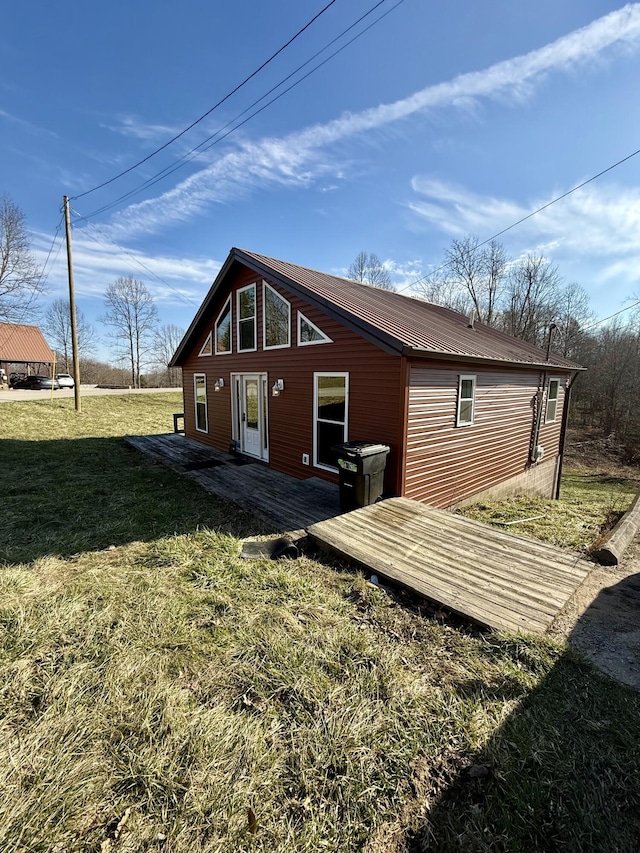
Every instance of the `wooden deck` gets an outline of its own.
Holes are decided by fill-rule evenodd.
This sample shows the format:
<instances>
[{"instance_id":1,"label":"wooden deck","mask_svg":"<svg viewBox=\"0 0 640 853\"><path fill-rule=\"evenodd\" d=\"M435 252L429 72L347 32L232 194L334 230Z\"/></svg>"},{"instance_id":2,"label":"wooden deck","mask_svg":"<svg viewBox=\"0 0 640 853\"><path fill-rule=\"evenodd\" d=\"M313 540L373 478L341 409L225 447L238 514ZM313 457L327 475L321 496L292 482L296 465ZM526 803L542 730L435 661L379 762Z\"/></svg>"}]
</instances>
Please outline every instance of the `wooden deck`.
<instances>
[{"instance_id":1,"label":"wooden deck","mask_svg":"<svg viewBox=\"0 0 640 853\"><path fill-rule=\"evenodd\" d=\"M544 633L560 610L591 570L591 564L566 551L528 538L499 530L450 512L435 509L405 498L393 498L309 526L307 533L317 544L374 572L412 589L452 611L485 626L511 632Z\"/></svg>"},{"instance_id":2,"label":"wooden deck","mask_svg":"<svg viewBox=\"0 0 640 853\"><path fill-rule=\"evenodd\" d=\"M304 535L304 529L311 524L330 518L340 513L338 487L316 477L298 480L275 471L259 461L222 452L193 441L180 434L168 434L124 437L128 444L199 483L207 493L232 502L268 524L274 532Z\"/></svg>"},{"instance_id":3,"label":"wooden deck","mask_svg":"<svg viewBox=\"0 0 640 853\"><path fill-rule=\"evenodd\" d=\"M206 492L234 503L266 523L275 533L304 534L305 528L312 541L376 574L402 584L444 607L482 625L511 632L544 633L558 613L592 568L591 564L566 551L404 498L394 498L340 515L338 488L316 477L300 481L273 470L266 465L209 448L178 434L125 437L128 444L198 482Z\"/></svg>"}]
</instances>

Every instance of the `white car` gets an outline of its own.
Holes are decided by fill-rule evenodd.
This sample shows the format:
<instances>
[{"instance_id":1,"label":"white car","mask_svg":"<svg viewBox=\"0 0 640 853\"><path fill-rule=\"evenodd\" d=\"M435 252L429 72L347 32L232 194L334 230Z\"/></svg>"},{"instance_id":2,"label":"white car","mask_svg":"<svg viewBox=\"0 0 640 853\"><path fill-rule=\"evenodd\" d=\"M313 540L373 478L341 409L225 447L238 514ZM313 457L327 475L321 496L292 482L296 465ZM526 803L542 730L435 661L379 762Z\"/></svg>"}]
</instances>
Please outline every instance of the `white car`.
<instances>
[{"instance_id":1,"label":"white car","mask_svg":"<svg viewBox=\"0 0 640 853\"><path fill-rule=\"evenodd\" d=\"M56 378L58 381L60 388L69 388L73 389L75 384L72 376L68 374L63 373L61 374L56 374Z\"/></svg>"}]
</instances>

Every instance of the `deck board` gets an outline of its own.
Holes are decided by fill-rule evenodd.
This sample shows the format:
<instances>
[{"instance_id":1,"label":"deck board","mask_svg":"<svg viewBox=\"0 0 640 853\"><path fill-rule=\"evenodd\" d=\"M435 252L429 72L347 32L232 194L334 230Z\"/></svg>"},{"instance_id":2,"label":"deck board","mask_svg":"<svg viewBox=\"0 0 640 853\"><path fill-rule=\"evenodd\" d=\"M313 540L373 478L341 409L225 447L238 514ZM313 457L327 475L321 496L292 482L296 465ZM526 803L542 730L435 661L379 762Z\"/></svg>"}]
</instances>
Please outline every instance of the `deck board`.
<instances>
[{"instance_id":1,"label":"deck board","mask_svg":"<svg viewBox=\"0 0 640 853\"><path fill-rule=\"evenodd\" d=\"M311 525L306 532L318 545L416 591L443 606L488 627L514 632L543 633L589 572L592 566L576 555L517 534L502 531L452 513L432 508L405 498L392 499Z\"/></svg>"},{"instance_id":2,"label":"deck board","mask_svg":"<svg viewBox=\"0 0 640 853\"><path fill-rule=\"evenodd\" d=\"M337 486L314 477L303 480L297 480L274 470L261 462L238 458L191 440L180 434L168 434L124 437L129 445L195 481L208 493L235 504L267 524L275 532L303 535L307 526L336 515L340 512Z\"/></svg>"}]
</instances>

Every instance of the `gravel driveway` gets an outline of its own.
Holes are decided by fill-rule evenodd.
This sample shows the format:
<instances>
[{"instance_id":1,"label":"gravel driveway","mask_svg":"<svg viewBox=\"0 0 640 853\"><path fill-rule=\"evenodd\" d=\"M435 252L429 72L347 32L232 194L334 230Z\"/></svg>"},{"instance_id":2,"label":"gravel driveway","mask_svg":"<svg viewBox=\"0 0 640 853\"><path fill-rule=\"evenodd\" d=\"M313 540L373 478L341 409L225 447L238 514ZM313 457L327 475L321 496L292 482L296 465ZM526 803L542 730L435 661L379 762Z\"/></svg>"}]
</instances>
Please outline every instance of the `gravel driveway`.
<instances>
[{"instance_id":1,"label":"gravel driveway","mask_svg":"<svg viewBox=\"0 0 640 853\"><path fill-rule=\"evenodd\" d=\"M81 386L81 397L90 396L113 395L140 394L166 393L183 390L179 388L165 388L119 389L99 388L92 385ZM50 400L51 390L18 390L0 391L0 403L7 402L22 402L36 400ZM53 392L54 399L74 398L74 389L60 389Z\"/></svg>"},{"instance_id":2,"label":"gravel driveway","mask_svg":"<svg viewBox=\"0 0 640 853\"><path fill-rule=\"evenodd\" d=\"M594 568L555 620L549 633L558 639L566 639L570 646L580 652L602 671L627 686L640 690L640 535L628 549L619 565L611 567L594 564Z\"/></svg>"}]
</instances>

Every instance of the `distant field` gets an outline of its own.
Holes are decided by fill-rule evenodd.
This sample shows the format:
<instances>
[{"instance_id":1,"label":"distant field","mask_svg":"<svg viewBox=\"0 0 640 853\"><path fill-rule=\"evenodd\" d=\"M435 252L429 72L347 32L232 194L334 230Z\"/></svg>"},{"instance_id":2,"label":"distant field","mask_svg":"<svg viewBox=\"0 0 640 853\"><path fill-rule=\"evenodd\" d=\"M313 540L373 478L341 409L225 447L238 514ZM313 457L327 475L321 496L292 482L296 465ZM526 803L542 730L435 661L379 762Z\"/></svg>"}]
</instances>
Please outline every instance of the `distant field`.
<instances>
[{"instance_id":1,"label":"distant field","mask_svg":"<svg viewBox=\"0 0 640 853\"><path fill-rule=\"evenodd\" d=\"M482 633L409 596L375 589L349 567L304 556L295 561L240 561L240 538L268 533L266 526L126 447L122 434L172 431L172 412L181 410L181 394L86 398L79 416L70 401L21 403L0 407L2 506L0 553L0 851L63 853L205 853L320 851L390 853L429 851L637 851L640 846L640 697L617 686L550 640Z\"/></svg>"}]
</instances>

